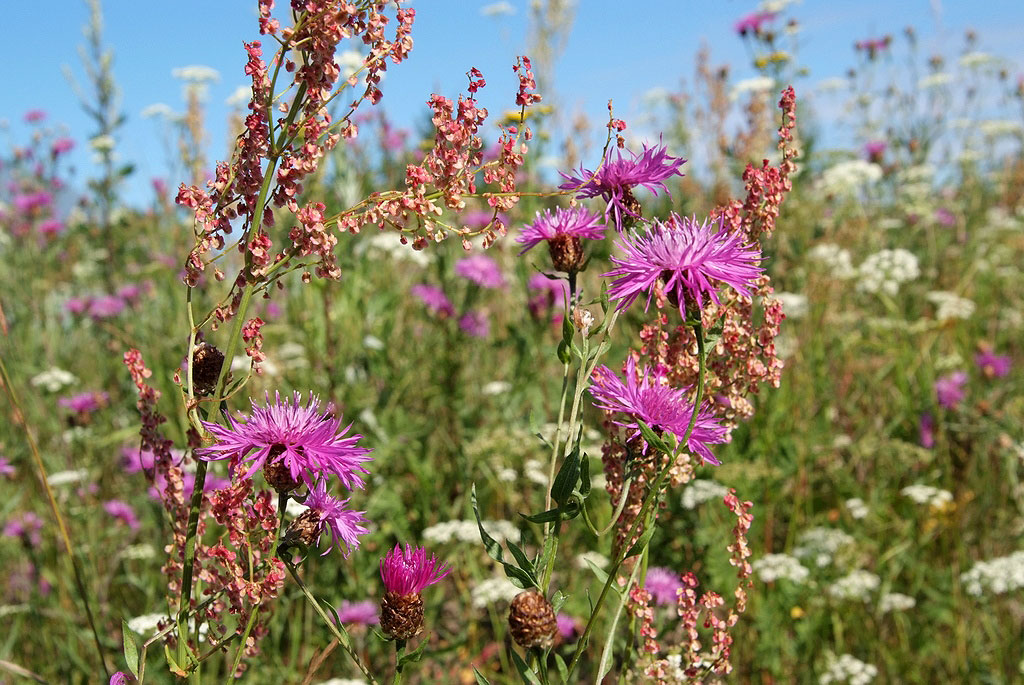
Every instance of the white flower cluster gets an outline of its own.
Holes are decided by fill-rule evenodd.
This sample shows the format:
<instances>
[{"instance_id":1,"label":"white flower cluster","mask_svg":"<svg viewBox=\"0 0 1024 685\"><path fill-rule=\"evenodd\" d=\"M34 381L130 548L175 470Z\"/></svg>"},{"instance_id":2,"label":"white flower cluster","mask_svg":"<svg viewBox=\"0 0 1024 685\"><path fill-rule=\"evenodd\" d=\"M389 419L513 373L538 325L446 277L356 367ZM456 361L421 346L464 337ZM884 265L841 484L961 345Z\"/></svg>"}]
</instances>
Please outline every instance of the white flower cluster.
<instances>
[{"instance_id":1,"label":"white flower cluster","mask_svg":"<svg viewBox=\"0 0 1024 685\"><path fill-rule=\"evenodd\" d=\"M829 586L828 594L838 600L859 600L865 602L869 601L871 593L880 586L880 578L876 575L862 569L858 569L839 579Z\"/></svg>"},{"instance_id":2,"label":"white flower cluster","mask_svg":"<svg viewBox=\"0 0 1024 685\"><path fill-rule=\"evenodd\" d=\"M746 93L759 93L773 90L775 86L775 79L765 76L759 76L746 79L740 81L735 84L730 93L730 99L734 101Z\"/></svg>"},{"instance_id":3,"label":"white flower cluster","mask_svg":"<svg viewBox=\"0 0 1024 685\"><path fill-rule=\"evenodd\" d=\"M946 291L931 291L926 295L926 299L936 305L936 319L943 321L958 319L968 319L974 312L976 308L974 301L959 296L954 293Z\"/></svg>"},{"instance_id":4,"label":"white flower cluster","mask_svg":"<svg viewBox=\"0 0 1024 685\"><path fill-rule=\"evenodd\" d=\"M916 607L916 600L912 597L899 593L887 593L882 595L879 601L879 610L883 613L887 613L893 611L905 611Z\"/></svg>"},{"instance_id":5,"label":"white flower cluster","mask_svg":"<svg viewBox=\"0 0 1024 685\"><path fill-rule=\"evenodd\" d=\"M156 551L152 545L143 543L126 547L122 552L121 557L127 560L142 560L156 558Z\"/></svg>"},{"instance_id":6,"label":"white flower cluster","mask_svg":"<svg viewBox=\"0 0 1024 685\"><path fill-rule=\"evenodd\" d=\"M471 590L471 603L474 608L483 608L500 601L511 601L521 590L510 582L506 577L485 579Z\"/></svg>"},{"instance_id":7,"label":"white flower cluster","mask_svg":"<svg viewBox=\"0 0 1024 685\"><path fill-rule=\"evenodd\" d=\"M819 678L819 685L829 685L833 683L846 683L850 685L868 685L878 674L878 669L873 665L863 662L849 654L845 654L836 659L832 660L827 669Z\"/></svg>"},{"instance_id":8,"label":"white flower cluster","mask_svg":"<svg viewBox=\"0 0 1024 685\"><path fill-rule=\"evenodd\" d=\"M869 509L864 501L860 498L853 498L846 500L845 505L852 518L859 520L866 518L869 512Z\"/></svg>"},{"instance_id":9,"label":"white flower cluster","mask_svg":"<svg viewBox=\"0 0 1024 685\"><path fill-rule=\"evenodd\" d=\"M394 260L409 262L422 267L430 264L431 260L430 254L425 250L415 250L408 244L402 244L400 233L381 231L357 245L357 254L360 246L364 250L368 248L387 255ZM362 247L365 243L367 247Z\"/></svg>"},{"instance_id":10,"label":"white flower cluster","mask_svg":"<svg viewBox=\"0 0 1024 685\"><path fill-rule=\"evenodd\" d=\"M897 294L901 284L914 280L920 276L920 270L918 260L914 254L902 248L885 249L868 256L858 269L859 280L857 285L857 289L864 292L874 293L883 292L893 296Z\"/></svg>"},{"instance_id":11,"label":"white flower cluster","mask_svg":"<svg viewBox=\"0 0 1024 685\"><path fill-rule=\"evenodd\" d=\"M219 81L220 75L218 71L212 67L201 65L189 65L191 66L180 67L172 69L172 77L186 82L200 84L208 82L212 82Z\"/></svg>"},{"instance_id":12,"label":"white flower cluster","mask_svg":"<svg viewBox=\"0 0 1024 685\"><path fill-rule=\"evenodd\" d=\"M424 530L422 534L425 539L438 543L445 543L453 541L473 543L481 540L476 520L455 520L441 523L431 526ZM519 530L511 522L504 520L490 521L486 520L482 522L484 528L489 535L499 542L510 540L517 543L520 538Z\"/></svg>"},{"instance_id":13,"label":"white flower cluster","mask_svg":"<svg viewBox=\"0 0 1024 685\"><path fill-rule=\"evenodd\" d=\"M972 596L979 597L986 593L997 594L1002 594L1024 588L1024 549L1007 556L978 562L969 570L961 574L960 578L965 587L966 592Z\"/></svg>"},{"instance_id":14,"label":"white flower cluster","mask_svg":"<svg viewBox=\"0 0 1024 685\"><path fill-rule=\"evenodd\" d=\"M332 678L317 685L367 685L367 681L359 679L345 678Z\"/></svg>"},{"instance_id":15,"label":"white flower cluster","mask_svg":"<svg viewBox=\"0 0 1024 685\"><path fill-rule=\"evenodd\" d=\"M831 77L823 80L818 83L817 86L818 91L823 93L830 92L848 89L851 83L846 79L841 77Z\"/></svg>"},{"instance_id":16,"label":"white flower cluster","mask_svg":"<svg viewBox=\"0 0 1024 685\"><path fill-rule=\"evenodd\" d=\"M694 479L684 488L681 498L681 504L685 509L692 510L701 504L716 499L722 499L728 492L728 488L721 484L709 479Z\"/></svg>"},{"instance_id":17,"label":"white flower cluster","mask_svg":"<svg viewBox=\"0 0 1024 685\"><path fill-rule=\"evenodd\" d=\"M997 58L990 54L978 51L974 51L961 56L958 61L961 66L967 68L975 68L989 65L998 62Z\"/></svg>"},{"instance_id":18,"label":"white flower cluster","mask_svg":"<svg viewBox=\"0 0 1024 685\"><path fill-rule=\"evenodd\" d=\"M873 184L882 178L883 172L879 165L859 159L838 162L824 172L820 180L820 188L826 193L838 196L854 196L866 186Z\"/></svg>"},{"instance_id":19,"label":"white flower cluster","mask_svg":"<svg viewBox=\"0 0 1024 685\"><path fill-rule=\"evenodd\" d=\"M904 488L900 491L902 495L909 498L918 504L927 505L934 508L940 508L953 501L953 495L948 491L922 484L915 484Z\"/></svg>"},{"instance_id":20,"label":"white flower cluster","mask_svg":"<svg viewBox=\"0 0 1024 685\"><path fill-rule=\"evenodd\" d=\"M801 559L812 558L818 567L824 567L830 564L838 551L854 543L854 538L841 530L822 527L815 527L803 532L798 538L798 546L793 550L795 555Z\"/></svg>"},{"instance_id":21,"label":"white flower cluster","mask_svg":"<svg viewBox=\"0 0 1024 685\"><path fill-rule=\"evenodd\" d=\"M805 317L808 311L808 300L806 295L795 293L783 292L773 293L772 297L781 301L783 306L783 311L787 319L797 319Z\"/></svg>"},{"instance_id":22,"label":"white flower cluster","mask_svg":"<svg viewBox=\"0 0 1024 685\"><path fill-rule=\"evenodd\" d=\"M1013 120L986 120L979 123L977 128L980 133L987 138L997 138L1009 136L1019 136L1022 132L1022 128L1021 123Z\"/></svg>"},{"instance_id":23,"label":"white flower cluster","mask_svg":"<svg viewBox=\"0 0 1024 685\"><path fill-rule=\"evenodd\" d=\"M809 577L809 570L801 564L797 558L787 554L768 554L752 562L753 569L764 582L773 582L779 579L784 579L799 584L804 582Z\"/></svg>"},{"instance_id":24,"label":"white flower cluster","mask_svg":"<svg viewBox=\"0 0 1024 685\"><path fill-rule=\"evenodd\" d=\"M575 561L577 568L589 571L590 567L588 561L599 569L604 569L609 565L610 561L608 558L596 551L587 551L576 556Z\"/></svg>"},{"instance_id":25,"label":"white flower cluster","mask_svg":"<svg viewBox=\"0 0 1024 685\"><path fill-rule=\"evenodd\" d=\"M836 279L848 279L856 276L849 251L837 245L829 243L824 243L813 246L808 252L808 259L821 264L831 271L832 277Z\"/></svg>"},{"instance_id":26,"label":"white flower cluster","mask_svg":"<svg viewBox=\"0 0 1024 685\"><path fill-rule=\"evenodd\" d=\"M546 486L548 483L548 473L541 461L534 459L529 459L524 464L524 474L527 479L537 484Z\"/></svg>"},{"instance_id":27,"label":"white flower cluster","mask_svg":"<svg viewBox=\"0 0 1024 685\"><path fill-rule=\"evenodd\" d=\"M56 472L49 475L46 482L51 486L58 486L72 484L85 480L88 476L88 471L84 469L68 470Z\"/></svg>"},{"instance_id":28,"label":"white flower cluster","mask_svg":"<svg viewBox=\"0 0 1024 685\"><path fill-rule=\"evenodd\" d=\"M927 90L941 87L947 85L952 81L952 77L949 73L943 72L936 72L920 79L918 83L918 88L922 90Z\"/></svg>"},{"instance_id":29,"label":"white flower cluster","mask_svg":"<svg viewBox=\"0 0 1024 685\"><path fill-rule=\"evenodd\" d=\"M53 367L31 378L31 384L36 387L40 387L51 393L55 393L66 387L76 384L79 380L71 373L57 367Z\"/></svg>"}]
</instances>

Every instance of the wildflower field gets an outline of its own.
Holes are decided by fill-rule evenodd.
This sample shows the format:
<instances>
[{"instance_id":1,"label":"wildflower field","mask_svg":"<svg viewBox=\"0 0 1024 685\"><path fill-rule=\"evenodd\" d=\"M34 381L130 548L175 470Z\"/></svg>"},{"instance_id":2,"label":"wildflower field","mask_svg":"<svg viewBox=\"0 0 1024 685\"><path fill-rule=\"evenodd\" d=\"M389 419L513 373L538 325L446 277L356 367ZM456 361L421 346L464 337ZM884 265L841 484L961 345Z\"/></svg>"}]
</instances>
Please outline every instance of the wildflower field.
<instances>
[{"instance_id":1,"label":"wildflower field","mask_svg":"<svg viewBox=\"0 0 1024 685\"><path fill-rule=\"evenodd\" d=\"M140 200L128 193L133 148L117 96L118 46L105 43L99 0L90 0L77 93L93 129L68 131L56 113L4 99L0 200L0 683L850 683L1011 683L1024 681L1024 344L1024 66L984 49L985 36L957 27L957 39L932 52L914 26L887 26L848 45L843 70L826 74L801 61L803 4L764 2L707 38L744 46L745 64L722 65L706 46L689 66L659 64L669 86L628 109L610 77L603 120L572 114L574 82L551 78L577 7L563 0L522 3L534 29L499 80L467 59L461 93L389 91L389 82L414 52L418 21L440 9L427 2L304 0L250 2L251 35L237 50L236 79L246 84L232 111L228 141L210 141L204 86L217 72L183 67L184 113L158 112L175 160ZM395 100L415 101L420 125L401 129L387 113ZM72 170L68 156L86 147L95 160L87 175Z\"/></svg>"}]
</instances>

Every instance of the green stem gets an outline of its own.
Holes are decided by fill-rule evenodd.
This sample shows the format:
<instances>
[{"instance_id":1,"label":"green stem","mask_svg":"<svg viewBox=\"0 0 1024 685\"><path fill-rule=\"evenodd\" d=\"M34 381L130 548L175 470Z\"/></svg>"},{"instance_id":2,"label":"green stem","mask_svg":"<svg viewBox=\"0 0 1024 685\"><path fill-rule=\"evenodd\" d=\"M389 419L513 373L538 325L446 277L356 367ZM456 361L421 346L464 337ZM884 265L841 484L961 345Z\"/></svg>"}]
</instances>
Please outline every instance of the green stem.
<instances>
[{"instance_id":1,"label":"green stem","mask_svg":"<svg viewBox=\"0 0 1024 685\"><path fill-rule=\"evenodd\" d=\"M628 543L638 534L641 523L645 522L653 506L660 497L662 486L675 461L673 453L658 475L644 499L640 511L630 527L624 543L616 556L583 634L579 640L568 669L570 677L578 663L584 649L595 626L597 618L608 592L616 578L618 570L632 546ZM684 449L694 428L703 398L706 364L705 344L702 324L699 320L693 324L698 348L699 364L697 387L692 414L685 433L679 445ZM654 525L653 516L652 521L645 525Z\"/></svg>"},{"instance_id":2,"label":"green stem","mask_svg":"<svg viewBox=\"0 0 1024 685\"><path fill-rule=\"evenodd\" d=\"M404 666L402 662L405 655L406 647L406 640L395 639L396 667L392 683L394 685L398 685L402 682Z\"/></svg>"},{"instance_id":3,"label":"green stem","mask_svg":"<svg viewBox=\"0 0 1024 685\"><path fill-rule=\"evenodd\" d=\"M230 670L226 677L225 681L226 685L232 683L236 680L234 675L238 668L246 646L248 637L255 624L258 614L260 606L256 605L252 609L250 616L243 633L239 644Z\"/></svg>"}]
</instances>

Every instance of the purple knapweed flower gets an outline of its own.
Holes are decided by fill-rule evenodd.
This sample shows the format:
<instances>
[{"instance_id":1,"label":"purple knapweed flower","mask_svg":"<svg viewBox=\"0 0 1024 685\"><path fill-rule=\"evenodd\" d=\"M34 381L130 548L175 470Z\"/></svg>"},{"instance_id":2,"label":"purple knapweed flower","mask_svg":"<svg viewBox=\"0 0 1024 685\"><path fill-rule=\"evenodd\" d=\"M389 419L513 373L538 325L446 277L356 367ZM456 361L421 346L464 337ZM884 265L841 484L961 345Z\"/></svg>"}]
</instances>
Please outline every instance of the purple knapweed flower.
<instances>
[{"instance_id":1,"label":"purple knapweed flower","mask_svg":"<svg viewBox=\"0 0 1024 685\"><path fill-rule=\"evenodd\" d=\"M935 210L934 216L936 223L944 227L952 227L956 225L956 216L949 209L942 207Z\"/></svg>"},{"instance_id":2,"label":"purple knapweed flower","mask_svg":"<svg viewBox=\"0 0 1024 685\"><path fill-rule=\"evenodd\" d=\"M425 548L420 547L414 548L407 543L404 550L399 543L380 560L380 571L385 590L403 596L420 594L427 586L437 583L449 574L451 569L445 566L432 554L428 559Z\"/></svg>"},{"instance_id":3,"label":"purple knapweed flower","mask_svg":"<svg viewBox=\"0 0 1024 685\"><path fill-rule=\"evenodd\" d=\"M351 425L341 429L341 421L329 411L321 412L319 400L311 393L305 407L296 391L291 402L282 401L279 392L272 403L267 393L265 406L259 406L251 399L252 409L250 416L237 419L229 415L227 427L204 421L203 426L218 440L212 447L196 449L195 453L198 458L210 461L230 458L250 465L241 478L250 478L259 469L267 465L285 464L294 482L301 480L309 484L328 474L335 474L346 488L363 487L362 473L369 473L361 464L372 459L368 455L371 450L357 445L362 436L357 434L344 438Z\"/></svg>"},{"instance_id":4,"label":"purple knapweed flower","mask_svg":"<svg viewBox=\"0 0 1024 685\"><path fill-rule=\"evenodd\" d=\"M33 546L38 546L41 542L41 537L39 531L43 525L42 519L32 512L26 512L7 521L3 529L3 536L22 538L26 540Z\"/></svg>"},{"instance_id":5,"label":"purple knapweed flower","mask_svg":"<svg viewBox=\"0 0 1024 685\"><path fill-rule=\"evenodd\" d=\"M930 413L926 412L921 415L919 422L919 442L921 446L927 449L933 448L935 444L934 427L934 418Z\"/></svg>"},{"instance_id":6,"label":"purple knapweed flower","mask_svg":"<svg viewBox=\"0 0 1024 685\"><path fill-rule=\"evenodd\" d=\"M1009 356L997 355L991 349L985 348L975 356L975 362L978 367L987 378L1000 378L1008 375L1011 367L1011 359Z\"/></svg>"},{"instance_id":7,"label":"purple knapweed flower","mask_svg":"<svg viewBox=\"0 0 1024 685\"><path fill-rule=\"evenodd\" d=\"M461 259L456 263L455 270L456 274L480 286L490 288L496 288L504 286L504 279L495 260L485 255L479 254Z\"/></svg>"},{"instance_id":8,"label":"purple knapweed flower","mask_svg":"<svg viewBox=\"0 0 1024 685\"><path fill-rule=\"evenodd\" d=\"M556 616L556 622L559 634L563 640L569 640L573 638L579 633L580 623L577 619L563 612L559 612Z\"/></svg>"},{"instance_id":9,"label":"purple knapweed flower","mask_svg":"<svg viewBox=\"0 0 1024 685\"><path fill-rule=\"evenodd\" d=\"M57 157L70 151L75 147L75 140L65 137L61 137L51 143L51 154L53 157Z\"/></svg>"},{"instance_id":10,"label":"purple knapweed flower","mask_svg":"<svg viewBox=\"0 0 1024 685\"><path fill-rule=\"evenodd\" d=\"M60 233L64 228L64 224L59 220L51 217L40 222L38 226L38 229L41 234L47 237L53 237Z\"/></svg>"},{"instance_id":11,"label":"purple knapweed flower","mask_svg":"<svg viewBox=\"0 0 1024 685\"><path fill-rule=\"evenodd\" d=\"M589 391L595 400L595 406L606 411L624 413L642 420L653 429L671 432L680 440L685 436L694 408L683 390L673 388L662 383L660 377L652 377L649 369L645 369L642 377L638 377L635 360L630 355L626 363L626 377L625 384L608 366L602 366L594 371L594 379ZM686 443L688 450L712 464L720 464L707 445L725 443L729 432L710 412L705 402L699 411L692 431ZM612 422L632 431L628 438L633 439L640 435L639 424L635 421L623 421L619 419ZM644 442L643 451L648 448Z\"/></svg>"},{"instance_id":12,"label":"purple knapweed flower","mask_svg":"<svg viewBox=\"0 0 1024 685\"><path fill-rule=\"evenodd\" d=\"M943 408L952 409L965 397L965 386L968 380L967 372L961 371L956 371L938 379L935 383L934 388L937 396L938 402Z\"/></svg>"},{"instance_id":13,"label":"purple knapweed flower","mask_svg":"<svg viewBox=\"0 0 1024 685\"><path fill-rule=\"evenodd\" d=\"M685 587L679 574L667 568L661 567L652 567L648 569L644 587L651 595L657 604L663 606L675 606L677 602L677 590Z\"/></svg>"},{"instance_id":14,"label":"purple knapweed flower","mask_svg":"<svg viewBox=\"0 0 1024 685\"><path fill-rule=\"evenodd\" d=\"M97 320L115 317L122 313L125 308L126 304L122 299L114 295L103 295L92 299L89 305L88 313L92 318Z\"/></svg>"},{"instance_id":15,"label":"purple knapweed flower","mask_svg":"<svg viewBox=\"0 0 1024 685\"><path fill-rule=\"evenodd\" d=\"M122 672L118 671L113 674L110 678L108 685L129 685L134 682L134 678Z\"/></svg>"},{"instance_id":16,"label":"purple knapweed flower","mask_svg":"<svg viewBox=\"0 0 1024 685\"><path fill-rule=\"evenodd\" d=\"M109 500L103 503L103 508L108 514L126 525L133 530L138 530L140 524L134 511L130 505L123 501L114 499L115 500Z\"/></svg>"},{"instance_id":17,"label":"purple knapweed flower","mask_svg":"<svg viewBox=\"0 0 1024 685\"><path fill-rule=\"evenodd\" d=\"M25 122L30 123L36 123L45 120L47 116L47 111L40 109L33 109L26 112L23 117Z\"/></svg>"},{"instance_id":18,"label":"purple knapweed flower","mask_svg":"<svg viewBox=\"0 0 1024 685\"><path fill-rule=\"evenodd\" d=\"M673 213L666 222L656 222L644 232L624 235L616 244L625 254L624 258L610 257L616 268L603 275L617 279L608 288L608 296L619 301L618 310L627 309L644 290L648 292L646 310L654 293L655 286L660 280L664 291L684 316L689 299L702 308L705 294L719 304L716 281L724 282L742 295L750 296L752 283L762 274L760 249L753 245L745 244L741 234L725 230L720 218L714 231L712 222L698 223L695 218L681 218Z\"/></svg>"},{"instance_id":19,"label":"purple knapweed flower","mask_svg":"<svg viewBox=\"0 0 1024 685\"><path fill-rule=\"evenodd\" d=\"M470 310L461 317L458 324L460 329L469 336L479 338L487 338L490 333L490 323L487 313L479 310Z\"/></svg>"},{"instance_id":20,"label":"purple knapweed flower","mask_svg":"<svg viewBox=\"0 0 1024 685\"><path fill-rule=\"evenodd\" d=\"M617 158L613 160L611 148L607 153L604 164L595 172L581 167L575 175L559 174L568 181L560 185L560 189L577 191L577 198L603 197L607 204L605 212L606 221L610 214L618 231L623 231L622 213L639 219L639 205L632 192L633 187L641 186L657 194L658 189L669 191L663 182L674 175L684 176L679 168L686 160L668 155L664 146L649 147L645 144L640 155L626 151L632 158L625 158L620 150L616 150Z\"/></svg>"},{"instance_id":21,"label":"purple knapweed flower","mask_svg":"<svg viewBox=\"0 0 1024 685\"><path fill-rule=\"evenodd\" d=\"M542 273L534 273L528 281L527 286L529 290L537 292L527 301L527 306L532 316L539 319L550 309L557 304L561 304L568 295L568 285L564 279L549 278ZM560 311L554 310L551 317L560 321L563 315Z\"/></svg>"},{"instance_id":22,"label":"purple knapweed flower","mask_svg":"<svg viewBox=\"0 0 1024 685\"><path fill-rule=\"evenodd\" d=\"M432 312L442 317L454 317L455 313L453 305L440 287L426 284L418 284L411 287L410 293L417 298Z\"/></svg>"},{"instance_id":23,"label":"purple knapweed flower","mask_svg":"<svg viewBox=\"0 0 1024 685\"><path fill-rule=\"evenodd\" d=\"M602 240L607 226L600 222L600 215L578 207L570 209L557 208L552 216L549 209L542 213L538 211L534 222L523 229L515 241L526 246L519 252L520 256L543 241L547 241L552 262L556 271L575 272L582 265L584 256L582 246L582 239Z\"/></svg>"},{"instance_id":24,"label":"purple knapweed flower","mask_svg":"<svg viewBox=\"0 0 1024 685\"><path fill-rule=\"evenodd\" d=\"M887 147L887 141L883 140L874 140L866 142L863 148L865 156L871 161L876 162L881 160Z\"/></svg>"},{"instance_id":25,"label":"purple knapweed flower","mask_svg":"<svg viewBox=\"0 0 1024 685\"><path fill-rule=\"evenodd\" d=\"M92 299L88 297L71 297L64 304L64 308L69 314L78 315L83 313L88 309Z\"/></svg>"},{"instance_id":26,"label":"purple knapweed flower","mask_svg":"<svg viewBox=\"0 0 1024 685\"><path fill-rule=\"evenodd\" d=\"M309 492L304 504L308 508L304 515L311 511L318 513L318 521L314 538L319 539L321 533L326 529L331 532L332 542L322 555L327 555L336 544L341 548L345 557L359 546L359 536L370 532L363 524L367 522L364 516L364 512L345 509L348 499L338 499L327 494L326 479L322 477Z\"/></svg>"},{"instance_id":27,"label":"purple knapweed flower","mask_svg":"<svg viewBox=\"0 0 1024 685\"><path fill-rule=\"evenodd\" d=\"M744 36L748 33L759 33L765 23L772 21L776 17L776 12L758 11L741 17L734 25L734 29L739 36Z\"/></svg>"},{"instance_id":28,"label":"purple knapweed flower","mask_svg":"<svg viewBox=\"0 0 1024 685\"><path fill-rule=\"evenodd\" d=\"M98 410L106 405L109 400L109 394L105 392L88 391L64 397L58 399L58 406L68 409L77 413L91 413Z\"/></svg>"},{"instance_id":29,"label":"purple knapweed flower","mask_svg":"<svg viewBox=\"0 0 1024 685\"><path fill-rule=\"evenodd\" d=\"M344 599L336 613L339 622L343 624L356 625L375 625L379 623L379 618L377 612L377 604L371 600L366 600L358 602L350 602Z\"/></svg>"},{"instance_id":30,"label":"purple knapweed flower","mask_svg":"<svg viewBox=\"0 0 1024 685\"><path fill-rule=\"evenodd\" d=\"M6 457L0 457L0 476L8 477L12 477L16 475L16 470L10 463L9 459Z\"/></svg>"},{"instance_id":31,"label":"purple knapweed flower","mask_svg":"<svg viewBox=\"0 0 1024 685\"><path fill-rule=\"evenodd\" d=\"M461 222L464 226L473 230L479 230L485 228L492 220L495 216L493 210L474 209L465 212L460 218ZM502 212L497 212L497 220L504 225L508 225L508 216Z\"/></svg>"}]
</instances>

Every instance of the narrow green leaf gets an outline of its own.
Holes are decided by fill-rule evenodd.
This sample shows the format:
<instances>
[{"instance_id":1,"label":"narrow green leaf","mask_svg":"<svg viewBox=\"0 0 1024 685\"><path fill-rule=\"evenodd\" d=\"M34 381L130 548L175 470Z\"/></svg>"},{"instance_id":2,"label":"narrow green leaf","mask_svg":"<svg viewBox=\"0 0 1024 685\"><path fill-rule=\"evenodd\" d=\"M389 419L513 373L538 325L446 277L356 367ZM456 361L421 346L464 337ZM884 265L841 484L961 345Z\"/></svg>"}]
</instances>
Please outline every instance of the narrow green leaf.
<instances>
[{"instance_id":1,"label":"narrow green leaf","mask_svg":"<svg viewBox=\"0 0 1024 685\"><path fill-rule=\"evenodd\" d=\"M569 316L562 319L562 341L568 345L572 343L572 339L574 335L575 329Z\"/></svg>"},{"instance_id":2,"label":"narrow green leaf","mask_svg":"<svg viewBox=\"0 0 1024 685\"><path fill-rule=\"evenodd\" d=\"M521 588L532 587L539 587L539 583L533 572L518 567L505 561L502 548L498 542L487 533L482 524L480 516L475 487L475 482L471 489L471 500L479 531L487 554L493 559L502 565L506 574L516 586Z\"/></svg>"},{"instance_id":3,"label":"narrow green leaf","mask_svg":"<svg viewBox=\"0 0 1024 685\"><path fill-rule=\"evenodd\" d=\"M477 685L491 685L490 681L484 676L474 667L474 674L476 679Z\"/></svg>"},{"instance_id":4,"label":"narrow green leaf","mask_svg":"<svg viewBox=\"0 0 1024 685\"><path fill-rule=\"evenodd\" d=\"M569 676L567 666L564 660L560 654L555 653L554 657L559 674L562 683L568 683L568 678Z\"/></svg>"},{"instance_id":5,"label":"narrow green leaf","mask_svg":"<svg viewBox=\"0 0 1024 685\"><path fill-rule=\"evenodd\" d=\"M408 663L418 662L422 657L424 653L424 649L429 641L425 639L420 641L420 642L416 649L404 655L398 663L399 667L403 666Z\"/></svg>"},{"instance_id":6,"label":"narrow green leaf","mask_svg":"<svg viewBox=\"0 0 1024 685\"><path fill-rule=\"evenodd\" d=\"M527 665L515 650L510 650L517 669L524 682L530 683L532 685L541 685L540 681L535 673L532 672Z\"/></svg>"},{"instance_id":7,"label":"narrow green leaf","mask_svg":"<svg viewBox=\"0 0 1024 685\"><path fill-rule=\"evenodd\" d=\"M531 574L536 572L536 569L521 548L510 540L506 540L506 543L510 552L515 558L521 568Z\"/></svg>"},{"instance_id":8,"label":"narrow green leaf","mask_svg":"<svg viewBox=\"0 0 1024 685\"><path fill-rule=\"evenodd\" d=\"M649 542L653 535L655 529L655 525L647 525L640 537L629 549L624 558L628 558L642 552Z\"/></svg>"},{"instance_id":9,"label":"narrow green leaf","mask_svg":"<svg viewBox=\"0 0 1024 685\"><path fill-rule=\"evenodd\" d=\"M139 668L139 658L138 645L134 633L124 619L122 619L123 652L128 668L136 678L138 678Z\"/></svg>"},{"instance_id":10,"label":"narrow green leaf","mask_svg":"<svg viewBox=\"0 0 1024 685\"><path fill-rule=\"evenodd\" d=\"M575 448L563 461L562 465L553 481L551 493L552 499L560 505L564 506L575 487L580 474L579 453L578 448Z\"/></svg>"},{"instance_id":11,"label":"narrow green leaf","mask_svg":"<svg viewBox=\"0 0 1024 685\"><path fill-rule=\"evenodd\" d=\"M560 509L556 508L553 508L538 514L524 514L520 512L519 515L531 523L541 524L561 520Z\"/></svg>"},{"instance_id":12,"label":"narrow green leaf","mask_svg":"<svg viewBox=\"0 0 1024 685\"><path fill-rule=\"evenodd\" d=\"M587 557L584 557L584 559L601 584L605 584L608 580L608 574Z\"/></svg>"},{"instance_id":13,"label":"narrow green leaf","mask_svg":"<svg viewBox=\"0 0 1024 685\"><path fill-rule=\"evenodd\" d=\"M580 463L580 496L585 500L589 495L591 491L591 483L589 469L589 458L587 454L583 453Z\"/></svg>"},{"instance_id":14,"label":"narrow green leaf","mask_svg":"<svg viewBox=\"0 0 1024 685\"><path fill-rule=\"evenodd\" d=\"M560 362L564 364L569 362L571 358L570 353L570 349L564 340L559 342L557 350L557 356Z\"/></svg>"},{"instance_id":15,"label":"narrow green leaf","mask_svg":"<svg viewBox=\"0 0 1024 685\"><path fill-rule=\"evenodd\" d=\"M643 437L649 446L664 454L669 452L668 448L661 437L656 434L645 422L638 418L637 422Z\"/></svg>"},{"instance_id":16,"label":"narrow green leaf","mask_svg":"<svg viewBox=\"0 0 1024 685\"><path fill-rule=\"evenodd\" d=\"M556 613L560 610L567 600L567 596L560 590L556 591L551 600L552 605L553 609Z\"/></svg>"}]
</instances>

